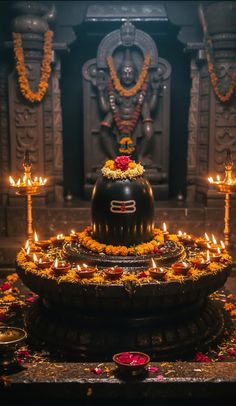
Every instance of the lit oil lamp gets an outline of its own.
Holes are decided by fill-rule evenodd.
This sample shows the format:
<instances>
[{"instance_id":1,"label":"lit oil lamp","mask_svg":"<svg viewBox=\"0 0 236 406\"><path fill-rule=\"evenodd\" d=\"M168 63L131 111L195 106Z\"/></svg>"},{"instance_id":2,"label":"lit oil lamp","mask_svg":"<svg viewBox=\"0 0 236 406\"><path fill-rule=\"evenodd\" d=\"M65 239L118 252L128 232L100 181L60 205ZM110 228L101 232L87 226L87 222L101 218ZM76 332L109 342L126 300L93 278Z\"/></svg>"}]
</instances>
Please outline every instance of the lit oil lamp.
<instances>
[{"instance_id":1,"label":"lit oil lamp","mask_svg":"<svg viewBox=\"0 0 236 406\"><path fill-rule=\"evenodd\" d=\"M40 248L44 249L48 248L51 243L51 240L39 240L36 231L34 233L34 244L36 247L40 247Z\"/></svg>"},{"instance_id":2,"label":"lit oil lamp","mask_svg":"<svg viewBox=\"0 0 236 406\"><path fill-rule=\"evenodd\" d=\"M39 259L37 262L37 267L41 269L51 268L50 267L52 266L53 262L54 261L46 256L44 256L40 258Z\"/></svg>"},{"instance_id":3,"label":"lit oil lamp","mask_svg":"<svg viewBox=\"0 0 236 406\"><path fill-rule=\"evenodd\" d=\"M205 233L205 238L203 237L196 238L195 243L197 246L198 247L204 249L208 248L207 247L207 245L210 241L209 237L207 233Z\"/></svg>"},{"instance_id":4,"label":"lit oil lamp","mask_svg":"<svg viewBox=\"0 0 236 406\"><path fill-rule=\"evenodd\" d=\"M212 253L211 257L210 255L211 261L216 262L220 262L221 258L221 250L218 246L217 251L217 252Z\"/></svg>"},{"instance_id":5,"label":"lit oil lamp","mask_svg":"<svg viewBox=\"0 0 236 406\"><path fill-rule=\"evenodd\" d=\"M97 269L95 267L91 267L86 264L81 265L77 265L76 270L76 274L81 278L88 278L88 279L93 277Z\"/></svg>"},{"instance_id":6,"label":"lit oil lamp","mask_svg":"<svg viewBox=\"0 0 236 406\"><path fill-rule=\"evenodd\" d=\"M41 257L42 259L43 253L39 251L35 251L34 249L31 250L29 246L26 251L26 257L28 261L31 261L36 263L38 262Z\"/></svg>"},{"instance_id":7,"label":"lit oil lamp","mask_svg":"<svg viewBox=\"0 0 236 406\"><path fill-rule=\"evenodd\" d=\"M169 238L169 232L167 231L167 227L165 221L163 224L163 232L164 242L166 242Z\"/></svg>"},{"instance_id":8,"label":"lit oil lamp","mask_svg":"<svg viewBox=\"0 0 236 406\"><path fill-rule=\"evenodd\" d=\"M194 267L199 269L203 269L207 268L207 267L210 263L209 250L207 256L201 255L196 256L191 258L190 261Z\"/></svg>"},{"instance_id":9,"label":"lit oil lamp","mask_svg":"<svg viewBox=\"0 0 236 406\"><path fill-rule=\"evenodd\" d=\"M191 267L191 264L189 262L183 261L181 262L177 262L173 264L172 263L172 268L175 275L187 275L188 271Z\"/></svg>"},{"instance_id":10,"label":"lit oil lamp","mask_svg":"<svg viewBox=\"0 0 236 406\"><path fill-rule=\"evenodd\" d=\"M56 258L52 266L52 268L55 272L57 274L64 274L68 272L71 266L70 263L67 262L62 260L59 260Z\"/></svg>"},{"instance_id":11,"label":"lit oil lamp","mask_svg":"<svg viewBox=\"0 0 236 406\"><path fill-rule=\"evenodd\" d=\"M183 244L188 245L193 245L195 243L195 239L190 235L185 232L183 234L181 230L179 230L177 235L180 242L181 241Z\"/></svg>"},{"instance_id":12,"label":"lit oil lamp","mask_svg":"<svg viewBox=\"0 0 236 406\"><path fill-rule=\"evenodd\" d=\"M165 280L166 275L167 273L167 269L163 267L157 267L155 261L152 259L151 258L152 263L152 267L148 269L148 271L150 275L153 279L161 280Z\"/></svg>"},{"instance_id":13,"label":"lit oil lamp","mask_svg":"<svg viewBox=\"0 0 236 406\"><path fill-rule=\"evenodd\" d=\"M53 245L59 247L61 247L63 244L65 240L65 236L61 233L62 234L59 234L55 237L51 237L51 239L50 239Z\"/></svg>"},{"instance_id":14,"label":"lit oil lamp","mask_svg":"<svg viewBox=\"0 0 236 406\"><path fill-rule=\"evenodd\" d=\"M209 242L207 246L207 248L208 248L210 252L216 253L218 252L219 244L218 244L216 239L214 235L212 233L212 242Z\"/></svg>"},{"instance_id":15,"label":"lit oil lamp","mask_svg":"<svg viewBox=\"0 0 236 406\"><path fill-rule=\"evenodd\" d=\"M72 241L76 241L74 242L78 241L78 234L73 230L71 230L70 235L71 242Z\"/></svg>"},{"instance_id":16,"label":"lit oil lamp","mask_svg":"<svg viewBox=\"0 0 236 406\"><path fill-rule=\"evenodd\" d=\"M16 194L26 197L27 207L27 235L29 240L32 241L33 235L33 228L32 205L32 196L40 193L42 189L43 189L47 182L46 178L39 177L32 178L31 171L32 165L29 156L29 151L26 149L23 163L24 173L23 178L19 178L16 182L11 175L9 178L10 187L15 190Z\"/></svg>"},{"instance_id":17,"label":"lit oil lamp","mask_svg":"<svg viewBox=\"0 0 236 406\"><path fill-rule=\"evenodd\" d=\"M115 266L116 267L105 268L104 271L105 275L110 279L115 280L119 279L122 275L123 273L123 269L119 267Z\"/></svg>"},{"instance_id":18,"label":"lit oil lamp","mask_svg":"<svg viewBox=\"0 0 236 406\"><path fill-rule=\"evenodd\" d=\"M212 176L207 179L209 183L218 189L218 193L221 193L225 195L224 206L224 241L227 248L230 246L230 242L231 232L230 228L231 204L231 195L236 193L236 179L233 173L233 162L231 152L228 148L225 163L225 172L224 177L222 180L218 174L215 181Z\"/></svg>"}]
</instances>

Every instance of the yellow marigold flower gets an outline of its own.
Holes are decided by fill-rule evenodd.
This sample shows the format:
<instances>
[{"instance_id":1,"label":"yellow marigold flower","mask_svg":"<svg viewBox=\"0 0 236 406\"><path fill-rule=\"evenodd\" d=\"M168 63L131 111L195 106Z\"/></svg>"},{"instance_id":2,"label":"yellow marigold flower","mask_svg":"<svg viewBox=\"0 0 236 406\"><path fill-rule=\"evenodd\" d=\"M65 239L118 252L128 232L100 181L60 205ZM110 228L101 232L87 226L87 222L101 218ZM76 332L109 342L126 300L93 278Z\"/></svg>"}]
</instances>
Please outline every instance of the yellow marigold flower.
<instances>
[{"instance_id":1,"label":"yellow marigold flower","mask_svg":"<svg viewBox=\"0 0 236 406\"><path fill-rule=\"evenodd\" d=\"M17 273L13 273L9 275L8 275L6 279L7 279L8 282L14 282L12 283L16 282L19 278L18 274Z\"/></svg>"}]
</instances>

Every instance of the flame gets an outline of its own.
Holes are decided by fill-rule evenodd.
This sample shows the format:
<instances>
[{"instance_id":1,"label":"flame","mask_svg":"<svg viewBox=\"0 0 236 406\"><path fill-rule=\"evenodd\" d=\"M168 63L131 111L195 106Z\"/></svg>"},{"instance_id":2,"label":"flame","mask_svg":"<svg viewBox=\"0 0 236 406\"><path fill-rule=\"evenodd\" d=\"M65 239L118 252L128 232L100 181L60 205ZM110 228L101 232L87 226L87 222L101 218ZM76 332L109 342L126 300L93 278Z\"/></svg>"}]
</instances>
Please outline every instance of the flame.
<instances>
[{"instance_id":1,"label":"flame","mask_svg":"<svg viewBox=\"0 0 236 406\"><path fill-rule=\"evenodd\" d=\"M30 246L28 246L26 250L26 255L29 255L30 253Z\"/></svg>"},{"instance_id":2,"label":"flame","mask_svg":"<svg viewBox=\"0 0 236 406\"><path fill-rule=\"evenodd\" d=\"M43 181L41 176L40 175L39 182L41 184L43 184Z\"/></svg>"},{"instance_id":3,"label":"flame","mask_svg":"<svg viewBox=\"0 0 236 406\"><path fill-rule=\"evenodd\" d=\"M161 267L159 268L160 272L164 272L164 268Z\"/></svg>"},{"instance_id":4,"label":"flame","mask_svg":"<svg viewBox=\"0 0 236 406\"><path fill-rule=\"evenodd\" d=\"M46 177L43 181L44 186L47 182L47 178Z\"/></svg>"},{"instance_id":5,"label":"flame","mask_svg":"<svg viewBox=\"0 0 236 406\"><path fill-rule=\"evenodd\" d=\"M37 242L39 241L36 231L34 233L34 241Z\"/></svg>"},{"instance_id":6,"label":"flame","mask_svg":"<svg viewBox=\"0 0 236 406\"><path fill-rule=\"evenodd\" d=\"M212 238L213 244L217 244L217 241L214 235L215 234L212 234Z\"/></svg>"},{"instance_id":7,"label":"flame","mask_svg":"<svg viewBox=\"0 0 236 406\"><path fill-rule=\"evenodd\" d=\"M55 268L59 267L58 266L58 262L59 264L58 258L56 258L53 265L54 265Z\"/></svg>"},{"instance_id":8,"label":"flame","mask_svg":"<svg viewBox=\"0 0 236 406\"><path fill-rule=\"evenodd\" d=\"M15 181L10 175L9 177L9 181L11 186L15 186Z\"/></svg>"},{"instance_id":9,"label":"flame","mask_svg":"<svg viewBox=\"0 0 236 406\"><path fill-rule=\"evenodd\" d=\"M207 252L206 257L207 261L210 261L210 253L208 249Z\"/></svg>"},{"instance_id":10,"label":"flame","mask_svg":"<svg viewBox=\"0 0 236 406\"><path fill-rule=\"evenodd\" d=\"M191 235L188 235L188 239L191 240Z\"/></svg>"},{"instance_id":11,"label":"flame","mask_svg":"<svg viewBox=\"0 0 236 406\"><path fill-rule=\"evenodd\" d=\"M38 262L38 259L35 253L33 255L33 260L34 262Z\"/></svg>"},{"instance_id":12,"label":"flame","mask_svg":"<svg viewBox=\"0 0 236 406\"><path fill-rule=\"evenodd\" d=\"M32 183L30 179L27 179L27 182L28 186L32 186Z\"/></svg>"},{"instance_id":13,"label":"flame","mask_svg":"<svg viewBox=\"0 0 236 406\"><path fill-rule=\"evenodd\" d=\"M152 267L155 268L157 267L155 262L153 258L151 260L152 263Z\"/></svg>"},{"instance_id":14,"label":"flame","mask_svg":"<svg viewBox=\"0 0 236 406\"><path fill-rule=\"evenodd\" d=\"M206 241L208 241L209 243L210 240L208 235L205 231L205 237Z\"/></svg>"},{"instance_id":15,"label":"flame","mask_svg":"<svg viewBox=\"0 0 236 406\"><path fill-rule=\"evenodd\" d=\"M220 175L216 175L218 176L216 178L219 183L220 181Z\"/></svg>"},{"instance_id":16,"label":"flame","mask_svg":"<svg viewBox=\"0 0 236 406\"><path fill-rule=\"evenodd\" d=\"M65 236L61 233L62 234L58 234L56 237L57 240L63 239L64 237Z\"/></svg>"},{"instance_id":17,"label":"flame","mask_svg":"<svg viewBox=\"0 0 236 406\"><path fill-rule=\"evenodd\" d=\"M42 263L42 258L40 258L39 261L39 263Z\"/></svg>"},{"instance_id":18,"label":"flame","mask_svg":"<svg viewBox=\"0 0 236 406\"><path fill-rule=\"evenodd\" d=\"M208 177L208 179L209 183L213 183L214 182L212 177Z\"/></svg>"},{"instance_id":19,"label":"flame","mask_svg":"<svg viewBox=\"0 0 236 406\"><path fill-rule=\"evenodd\" d=\"M218 254L221 254L221 250L218 246L217 250Z\"/></svg>"},{"instance_id":20,"label":"flame","mask_svg":"<svg viewBox=\"0 0 236 406\"><path fill-rule=\"evenodd\" d=\"M77 270L80 271L81 271L81 269L80 265L77 265Z\"/></svg>"},{"instance_id":21,"label":"flame","mask_svg":"<svg viewBox=\"0 0 236 406\"><path fill-rule=\"evenodd\" d=\"M34 182L38 182L38 178L37 176L34 178Z\"/></svg>"},{"instance_id":22,"label":"flame","mask_svg":"<svg viewBox=\"0 0 236 406\"><path fill-rule=\"evenodd\" d=\"M212 247L211 246L210 243L207 243L207 247L208 249Z\"/></svg>"},{"instance_id":23,"label":"flame","mask_svg":"<svg viewBox=\"0 0 236 406\"><path fill-rule=\"evenodd\" d=\"M74 230L72 229L71 231L71 235L75 236L76 234Z\"/></svg>"},{"instance_id":24,"label":"flame","mask_svg":"<svg viewBox=\"0 0 236 406\"><path fill-rule=\"evenodd\" d=\"M167 232L167 227L165 221L163 224L163 231L166 232Z\"/></svg>"},{"instance_id":25,"label":"flame","mask_svg":"<svg viewBox=\"0 0 236 406\"><path fill-rule=\"evenodd\" d=\"M222 249L225 249L225 245L223 241L221 240L220 242Z\"/></svg>"},{"instance_id":26,"label":"flame","mask_svg":"<svg viewBox=\"0 0 236 406\"><path fill-rule=\"evenodd\" d=\"M17 182L17 186L20 186L21 182L21 181L20 177Z\"/></svg>"},{"instance_id":27,"label":"flame","mask_svg":"<svg viewBox=\"0 0 236 406\"><path fill-rule=\"evenodd\" d=\"M30 243L29 239L26 241L25 247L26 251L30 245Z\"/></svg>"},{"instance_id":28,"label":"flame","mask_svg":"<svg viewBox=\"0 0 236 406\"><path fill-rule=\"evenodd\" d=\"M178 232L178 236L182 237L180 236L182 236L182 231L180 229Z\"/></svg>"},{"instance_id":29,"label":"flame","mask_svg":"<svg viewBox=\"0 0 236 406\"><path fill-rule=\"evenodd\" d=\"M88 265L84 263L83 262L83 266L84 268L88 268Z\"/></svg>"}]
</instances>

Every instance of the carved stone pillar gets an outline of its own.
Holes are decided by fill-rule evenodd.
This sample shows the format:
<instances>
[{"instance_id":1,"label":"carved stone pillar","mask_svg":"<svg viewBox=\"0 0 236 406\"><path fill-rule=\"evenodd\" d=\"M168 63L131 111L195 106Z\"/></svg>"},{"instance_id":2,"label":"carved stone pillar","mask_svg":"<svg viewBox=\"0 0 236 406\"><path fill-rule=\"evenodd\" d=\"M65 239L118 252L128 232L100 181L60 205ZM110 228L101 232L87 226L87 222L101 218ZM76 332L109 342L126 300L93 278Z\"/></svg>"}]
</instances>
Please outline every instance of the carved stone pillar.
<instances>
[{"instance_id":1,"label":"carved stone pillar","mask_svg":"<svg viewBox=\"0 0 236 406\"><path fill-rule=\"evenodd\" d=\"M236 161L236 97L235 92L226 103L218 98L211 83L207 64L206 53L206 47L202 44L197 44L198 52L195 57L198 69L193 76L191 102L189 114L189 147L188 180L194 174L192 178L196 189L196 200L210 204L214 204L222 198L213 187L208 184L207 179L208 176L215 176L217 173L223 176L224 172L224 165L227 148L231 149L234 162ZM235 23L236 19L236 5L232 2L220 2L209 5L205 12L205 16L207 23L209 36L212 42L212 47L214 59L214 68L218 78L218 89L220 87L222 95L226 93L232 81L232 75L236 68L236 27ZM194 123L193 113L197 108L194 101L194 76L196 80L199 74L198 107L198 114L196 123ZM195 126L195 137L192 133L193 129L192 122ZM193 173L193 167L196 159L196 166Z\"/></svg>"},{"instance_id":2,"label":"carved stone pillar","mask_svg":"<svg viewBox=\"0 0 236 406\"><path fill-rule=\"evenodd\" d=\"M59 89L60 67L60 62L55 52L53 51L52 71L49 81L49 86L45 95L41 102L30 102L22 95L19 88L18 77L15 66L8 76L8 91L9 141L10 146L8 167L11 174L17 178L22 174L22 163L25 150L29 150L32 163L32 174L40 175L49 179L48 186L45 190L45 195L40 195L40 201L46 202L47 201L59 200L63 195L62 125L61 120L60 87ZM49 28L49 21L54 19L55 9L49 10L47 6L38 2L20 1L13 4L13 10L16 16L12 22L12 32L16 32L21 34L23 47L25 66L30 87L33 92L37 91L40 78L40 73L43 56L44 34ZM15 199L13 194L8 197L10 202ZM6 194L6 190L2 190L2 194ZM12 42L9 45L12 52Z\"/></svg>"}]
</instances>

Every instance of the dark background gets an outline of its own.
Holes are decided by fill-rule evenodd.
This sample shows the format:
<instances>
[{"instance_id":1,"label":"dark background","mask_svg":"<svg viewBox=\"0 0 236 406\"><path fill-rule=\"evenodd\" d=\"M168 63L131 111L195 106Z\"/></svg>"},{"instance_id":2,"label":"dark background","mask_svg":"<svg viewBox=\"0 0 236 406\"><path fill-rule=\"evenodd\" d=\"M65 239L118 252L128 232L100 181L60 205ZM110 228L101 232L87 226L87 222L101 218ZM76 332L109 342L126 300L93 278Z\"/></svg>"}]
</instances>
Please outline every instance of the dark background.
<instances>
[{"instance_id":1,"label":"dark background","mask_svg":"<svg viewBox=\"0 0 236 406\"><path fill-rule=\"evenodd\" d=\"M89 5L99 3L118 4L125 5L127 2L114 2L54 1L57 11L57 18L51 27L54 31L54 42L66 43L69 50L61 55L61 79L63 122L64 186L65 194L70 192L75 196L83 198L82 189L84 176L83 169L83 126L82 85L82 67L84 62L91 58L95 58L98 46L104 36L113 30L120 28L122 21L111 22L107 21L86 22L86 12ZM198 18L198 7L201 2L205 8L211 2L185 1L163 1L161 2L137 2L141 4L162 4L166 10L168 21L132 21L136 27L148 33L154 40L157 46L159 56L168 60L172 67L171 87L170 149L169 154L170 198L175 198L180 191L185 195L186 187L187 144L188 136L188 111L189 107L191 82L190 73L190 54L185 51L188 43L202 42L202 33ZM10 22L13 17L11 7L14 2L0 1L1 12L0 17L0 47L4 48L4 42L11 40ZM53 2L41 2L50 5Z\"/></svg>"}]
</instances>

